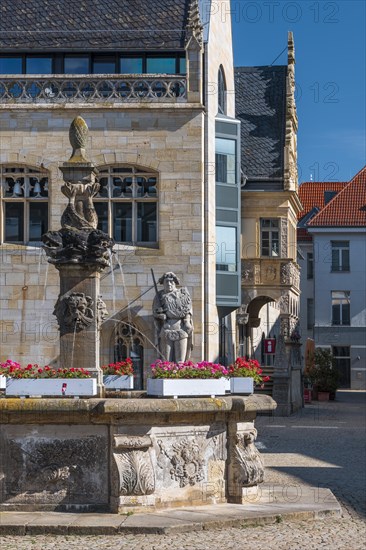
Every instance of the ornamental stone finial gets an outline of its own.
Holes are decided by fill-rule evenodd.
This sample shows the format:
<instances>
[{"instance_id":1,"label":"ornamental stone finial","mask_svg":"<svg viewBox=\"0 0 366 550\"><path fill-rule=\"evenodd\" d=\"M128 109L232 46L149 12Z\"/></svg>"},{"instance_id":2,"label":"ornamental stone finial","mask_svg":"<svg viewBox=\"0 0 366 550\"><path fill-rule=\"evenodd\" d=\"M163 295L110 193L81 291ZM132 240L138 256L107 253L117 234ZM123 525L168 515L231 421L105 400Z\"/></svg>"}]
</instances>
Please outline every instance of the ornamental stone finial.
<instances>
[{"instance_id":1,"label":"ornamental stone finial","mask_svg":"<svg viewBox=\"0 0 366 550\"><path fill-rule=\"evenodd\" d=\"M85 121L81 116L77 116L72 122L70 126L69 133L69 138L73 151L69 161L70 162L80 163L89 162L86 156L86 146L88 134L88 127Z\"/></svg>"}]
</instances>

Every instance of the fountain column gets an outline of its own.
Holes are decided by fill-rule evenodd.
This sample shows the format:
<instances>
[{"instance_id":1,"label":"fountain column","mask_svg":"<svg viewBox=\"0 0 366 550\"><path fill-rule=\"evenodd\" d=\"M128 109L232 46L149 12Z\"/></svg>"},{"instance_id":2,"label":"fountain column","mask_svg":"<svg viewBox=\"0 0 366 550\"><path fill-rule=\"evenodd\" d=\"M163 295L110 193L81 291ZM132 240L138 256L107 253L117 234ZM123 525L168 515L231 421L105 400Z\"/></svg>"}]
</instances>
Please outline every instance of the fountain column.
<instances>
[{"instance_id":1,"label":"fountain column","mask_svg":"<svg viewBox=\"0 0 366 550\"><path fill-rule=\"evenodd\" d=\"M92 198L99 192L98 172L92 163L87 159L85 149L88 131L85 121L80 117L76 117L70 127L69 137L73 150L71 158L60 167L63 175L64 183L61 189L69 201L61 219L61 230L47 232L42 238L49 262L54 264L60 275L60 294L55 306L54 313L58 321L60 332L60 367L66 369L73 368L85 368L98 380L98 393L101 397L103 390L102 372L99 363L99 352L101 324L108 314L106 307L100 296L100 273L109 266L113 242L108 235L97 229L98 221Z\"/></svg>"}]
</instances>

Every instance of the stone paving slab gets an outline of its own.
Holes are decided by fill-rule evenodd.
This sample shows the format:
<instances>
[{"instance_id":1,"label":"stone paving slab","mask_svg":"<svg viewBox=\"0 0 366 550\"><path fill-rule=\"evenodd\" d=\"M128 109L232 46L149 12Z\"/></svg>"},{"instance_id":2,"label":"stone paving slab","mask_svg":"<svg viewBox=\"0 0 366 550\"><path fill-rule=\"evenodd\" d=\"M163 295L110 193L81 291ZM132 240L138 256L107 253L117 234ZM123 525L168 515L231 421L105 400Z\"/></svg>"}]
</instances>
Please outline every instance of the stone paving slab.
<instances>
[{"instance_id":1,"label":"stone paving slab","mask_svg":"<svg viewBox=\"0 0 366 550\"><path fill-rule=\"evenodd\" d=\"M301 486L298 498L286 498L282 490L267 484L262 487L261 497L256 502L241 504L225 504L166 509L152 513L140 513L128 515L104 514L83 514L51 512L0 512L0 535L100 535L143 534L165 534L190 532L227 527L240 527L266 524L278 521L298 519L317 519L326 516L341 517L341 507L330 490L316 488L317 499L313 497L315 488Z\"/></svg>"}]
</instances>

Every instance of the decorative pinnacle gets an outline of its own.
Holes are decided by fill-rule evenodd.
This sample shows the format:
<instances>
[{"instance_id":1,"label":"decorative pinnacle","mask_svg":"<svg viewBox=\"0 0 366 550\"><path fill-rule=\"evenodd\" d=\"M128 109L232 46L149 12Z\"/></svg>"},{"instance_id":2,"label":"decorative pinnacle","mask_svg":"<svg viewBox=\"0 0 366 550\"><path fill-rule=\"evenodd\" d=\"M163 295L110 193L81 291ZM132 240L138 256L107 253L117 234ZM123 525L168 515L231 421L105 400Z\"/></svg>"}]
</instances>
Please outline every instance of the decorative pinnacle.
<instances>
[{"instance_id":1,"label":"decorative pinnacle","mask_svg":"<svg viewBox=\"0 0 366 550\"><path fill-rule=\"evenodd\" d=\"M88 127L85 121L81 116L77 116L72 122L70 126L69 133L69 138L73 151L71 156L68 162L82 163L89 162L86 156L86 146L88 134Z\"/></svg>"},{"instance_id":2,"label":"decorative pinnacle","mask_svg":"<svg viewBox=\"0 0 366 550\"><path fill-rule=\"evenodd\" d=\"M202 45L203 31L203 27L201 21L199 9L199 5L198 0L191 0L189 9L188 18L187 28L197 40Z\"/></svg>"},{"instance_id":3,"label":"decorative pinnacle","mask_svg":"<svg viewBox=\"0 0 366 550\"><path fill-rule=\"evenodd\" d=\"M288 64L295 64L295 51L293 34L290 30L288 33Z\"/></svg>"}]
</instances>

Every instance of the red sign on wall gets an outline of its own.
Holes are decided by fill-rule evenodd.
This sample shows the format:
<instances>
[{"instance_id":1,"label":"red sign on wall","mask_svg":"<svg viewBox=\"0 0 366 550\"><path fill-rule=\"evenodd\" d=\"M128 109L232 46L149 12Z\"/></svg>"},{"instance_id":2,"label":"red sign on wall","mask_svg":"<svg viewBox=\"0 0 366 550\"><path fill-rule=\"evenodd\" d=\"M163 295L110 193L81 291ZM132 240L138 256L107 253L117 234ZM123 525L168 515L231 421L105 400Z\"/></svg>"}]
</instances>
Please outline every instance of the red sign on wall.
<instances>
[{"instance_id":1,"label":"red sign on wall","mask_svg":"<svg viewBox=\"0 0 366 550\"><path fill-rule=\"evenodd\" d=\"M264 339L264 353L267 354L275 354L276 343L276 339L272 338L268 338Z\"/></svg>"}]
</instances>

